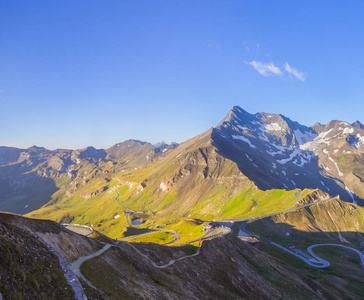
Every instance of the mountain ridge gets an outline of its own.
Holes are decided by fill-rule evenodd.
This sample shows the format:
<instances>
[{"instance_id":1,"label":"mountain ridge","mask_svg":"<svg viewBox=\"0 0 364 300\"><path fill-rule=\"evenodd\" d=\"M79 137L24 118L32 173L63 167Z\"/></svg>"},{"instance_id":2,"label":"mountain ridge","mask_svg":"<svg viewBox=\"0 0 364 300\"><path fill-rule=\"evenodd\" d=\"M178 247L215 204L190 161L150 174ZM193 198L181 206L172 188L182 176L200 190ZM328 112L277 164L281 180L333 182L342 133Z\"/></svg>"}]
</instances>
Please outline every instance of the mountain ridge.
<instances>
[{"instance_id":1,"label":"mountain ridge","mask_svg":"<svg viewBox=\"0 0 364 300\"><path fill-rule=\"evenodd\" d=\"M328 193L333 197L339 195L343 200L363 204L364 190L361 183L364 179L364 131L358 122L351 124L341 121L332 121L324 125L316 124L316 130L298 123L280 114L261 113L251 114L235 105L218 124L204 133L179 145L171 145L163 144L154 146L149 143L136 140L128 140L105 149L97 149L91 146L83 149L75 150L60 149L52 151L41 147L33 146L27 149L0 147L0 161L5 162L0 167L0 209L24 214L35 210L48 203L56 203L60 198L70 197L79 191L86 190L79 195L87 198L107 192L108 188L107 182L101 177L126 176L128 182L135 181L141 198L146 188L152 181L155 186L151 199L163 203L166 194L173 190L174 196L170 199L186 199L187 195L193 199L198 195L205 197L208 190L212 191L216 180L221 181L221 190L224 185L239 191L245 181L263 191L278 189L290 191L297 189L320 189ZM226 174L234 174L234 179L225 180ZM172 186L190 186L174 190ZM194 194L184 193L190 190L195 190ZM161 185L165 192L160 193ZM86 188L92 184L95 188Z\"/></svg>"}]
</instances>

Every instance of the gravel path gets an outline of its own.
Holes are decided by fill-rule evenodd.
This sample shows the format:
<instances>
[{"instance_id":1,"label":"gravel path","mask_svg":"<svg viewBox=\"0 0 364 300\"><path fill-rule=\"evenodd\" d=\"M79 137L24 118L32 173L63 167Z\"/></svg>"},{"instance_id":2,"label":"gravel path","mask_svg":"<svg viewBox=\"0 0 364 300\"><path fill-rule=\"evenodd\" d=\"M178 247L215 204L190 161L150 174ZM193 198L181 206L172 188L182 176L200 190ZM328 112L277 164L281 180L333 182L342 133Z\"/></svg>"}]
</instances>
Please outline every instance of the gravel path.
<instances>
[{"instance_id":1,"label":"gravel path","mask_svg":"<svg viewBox=\"0 0 364 300\"><path fill-rule=\"evenodd\" d=\"M85 294L82 286L76 275L72 270L71 268L62 256L50 245L37 236L36 236L40 241L48 247L48 249L56 255L59 261L61 267L63 271L69 285L71 286L75 293L75 299L80 300L87 300L87 298Z\"/></svg>"}]
</instances>

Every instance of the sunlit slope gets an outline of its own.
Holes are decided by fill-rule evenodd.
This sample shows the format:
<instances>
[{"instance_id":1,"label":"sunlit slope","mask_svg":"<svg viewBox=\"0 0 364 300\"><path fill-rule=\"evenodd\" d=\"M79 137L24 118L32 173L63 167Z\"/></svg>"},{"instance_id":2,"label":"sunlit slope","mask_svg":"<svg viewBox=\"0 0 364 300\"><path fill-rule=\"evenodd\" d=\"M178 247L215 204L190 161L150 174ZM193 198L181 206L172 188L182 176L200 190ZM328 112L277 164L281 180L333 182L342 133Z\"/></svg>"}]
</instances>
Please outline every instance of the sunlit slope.
<instances>
[{"instance_id":1,"label":"sunlit slope","mask_svg":"<svg viewBox=\"0 0 364 300\"><path fill-rule=\"evenodd\" d=\"M353 204L342 201L338 199L333 200L294 211L285 213L275 216L257 221L252 223L247 226L248 229L265 237L269 237L278 242L295 242L299 244L302 242L309 244L325 242L340 242L351 243L356 246L364 246L364 208Z\"/></svg>"},{"instance_id":2,"label":"sunlit slope","mask_svg":"<svg viewBox=\"0 0 364 300\"><path fill-rule=\"evenodd\" d=\"M123 213L125 209L113 198L118 197L118 201L126 208L136 213L144 213L149 220L161 218L193 218L205 220L212 220L258 216L286 209L297 200L298 189L290 191L282 190L260 190L245 176L241 172L234 162L220 155L211 138L212 129L180 145L154 163L142 168L125 172L100 172L83 186L75 190L74 194L68 196L64 194L41 208L29 214L30 217L48 218L58 221L93 225L102 232L113 237L119 237L127 224ZM116 192L113 188L117 189L119 196Z\"/></svg>"}]
</instances>

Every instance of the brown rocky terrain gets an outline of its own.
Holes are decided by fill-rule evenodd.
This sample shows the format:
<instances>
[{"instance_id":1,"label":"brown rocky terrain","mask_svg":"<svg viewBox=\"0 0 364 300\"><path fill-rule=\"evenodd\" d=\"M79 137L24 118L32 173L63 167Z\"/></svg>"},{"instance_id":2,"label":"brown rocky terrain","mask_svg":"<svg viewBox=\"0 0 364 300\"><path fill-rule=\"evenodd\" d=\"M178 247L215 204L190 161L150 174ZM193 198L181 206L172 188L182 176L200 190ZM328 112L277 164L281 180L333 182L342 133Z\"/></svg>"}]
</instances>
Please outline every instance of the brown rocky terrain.
<instances>
[{"instance_id":1,"label":"brown rocky terrain","mask_svg":"<svg viewBox=\"0 0 364 300\"><path fill-rule=\"evenodd\" d=\"M68 284L64 275L57 257L40 241L26 230L8 223L6 218L0 217L0 295L5 299L74 299L74 292Z\"/></svg>"},{"instance_id":2,"label":"brown rocky terrain","mask_svg":"<svg viewBox=\"0 0 364 300\"><path fill-rule=\"evenodd\" d=\"M81 268L87 279L113 299L234 299L332 299L336 297L319 285L313 280L297 272L286 264L246 244L231 234L225 237L204 242L199 255L181 260L166 268L160 269L154 267L126 243L120 243L118 247L113 247L102 255L86 262ZM175 257L186 255L177 249L154 245L151 247L147 244L140 244L139 249L158 263L162 264L165 260L164 256Z\"/></svg>"},{"instance_id":3,"label":"brown rocky terrain","mask_svg":"<svg viewBox=\"0 0 364 300\"><path fill-rule=\"evenodd\" d=\"M55 222L48 220L32 219L12 214L0 213L0 220L5 223L22 229L31 233L47 243L60 253L63 258L69 263L70 263L82 256L88 255L98 250L102 245L96 240L87 238L77 234L69 230Z\"/></svg>"}]
</instances>

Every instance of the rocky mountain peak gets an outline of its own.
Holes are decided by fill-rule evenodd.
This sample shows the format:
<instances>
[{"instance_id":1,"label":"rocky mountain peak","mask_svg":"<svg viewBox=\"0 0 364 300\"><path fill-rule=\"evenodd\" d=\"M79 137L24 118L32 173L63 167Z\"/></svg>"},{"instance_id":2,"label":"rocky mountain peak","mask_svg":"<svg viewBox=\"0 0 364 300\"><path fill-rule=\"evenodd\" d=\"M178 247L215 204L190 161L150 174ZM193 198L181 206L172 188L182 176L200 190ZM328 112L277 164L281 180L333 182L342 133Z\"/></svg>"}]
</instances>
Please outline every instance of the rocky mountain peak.
<instances>
[{"instance_id":1,"label":"rocky mountain peak","mask_svg":"<svg viewBox=\"0 0 364 300\"><path fill-rule=\"evenodd\" d=\"M364 130L364 126L361 122L357 120L356 122L355 120L355 122L351 124L354 128L359 128Z\"/></svg>"},{"instance_id":2,"label":"rocky mountain peak","mask_svg":"<svg viewBox=\"0 0 364 300\"><path fill-rule=\"evenodd\" d=\"M97 159L101 158L105 158L107 154L104 149L97 149L91 146L81 150L78 150L79 154L79 158L95 158Z\"/></svg>"},{"instance_id":3,"label":"rocky mountain peak","mask_svg":"<svg viewBox=\"0 0 364 300\"><path fill-rule=\"evenodd\" d=\"M319 134L324 131L325 125L318 122L316 123L315 124L311 126L311 129L315 130L313 131L316 132L318 134Z\"/></svg>"},{"instance_id":4,"label":"rocky mountain peak","mask_svg":"<svg viewBox=\"0 0 364 300\"><path fill-rule=\"evenodd\" d=\"M357 188L364 179L364 169L363 164L357 164L359 158L352 155L364 156L364 130L360 128L360 123L351 124L342 121L334 120L325 125L317 123L310 128L300 124L282 115L262 112L254 115L248 113L238 107L234 107L214 130L220 137L214 136L214 141L222 154L237 163L241 171L261 189L280 188L288 189L301 188L319 188L335 197L338 193L342 199L356 203L358 199L356 195L360 193ZM354 173L344 171L349 170L345 162L353 161L357 169Z\"/></svg>"},{"instance_id":5,"label":"rocky mountain peak","mask_svg":"<svg viewBox=\"0 0 364 300\"><path fill-rule=\"evenodd\" d=\"M47 149L43 147L39 147L35 145L32 146L27 149L26 148L26 152L33 154L38 154L45 151L49 151Z\"/></svg>"},{"instance_id":6,"label":"rocky mountain peak","mask_svg":"<svg viewBox=\"0 0 364 300\"><path fill-rule=\"evenodd\" d=\"M227 123L236 124L241 124L254 119L255 118L254 115L251 114L247 112L240 107L238 106L234 106L227 114L223 120L219 123L217 127L222 126Z\"/></svg>"},{"instance_id":7,"label":"rocky mountain peak","mask_svg":"<svg viewBox=\"0 0 364 300\"><path fill-rule=\"evenodd\" d=\"M234 106L228 113L224 119L215 127L222 132L225 132L225 135L229 135L233 138L242 134L246 136L255 137L257 142L258 140L274 142L288 146L297 146L312 140L316 135L315 131L311 128L302 125L297 122L295 122L280 114L275 114L262 112L254 115L247 112L238 106Z\"/></svg>"}]
</instances>

